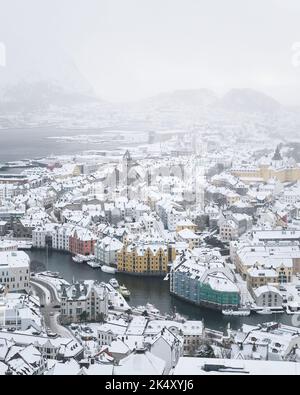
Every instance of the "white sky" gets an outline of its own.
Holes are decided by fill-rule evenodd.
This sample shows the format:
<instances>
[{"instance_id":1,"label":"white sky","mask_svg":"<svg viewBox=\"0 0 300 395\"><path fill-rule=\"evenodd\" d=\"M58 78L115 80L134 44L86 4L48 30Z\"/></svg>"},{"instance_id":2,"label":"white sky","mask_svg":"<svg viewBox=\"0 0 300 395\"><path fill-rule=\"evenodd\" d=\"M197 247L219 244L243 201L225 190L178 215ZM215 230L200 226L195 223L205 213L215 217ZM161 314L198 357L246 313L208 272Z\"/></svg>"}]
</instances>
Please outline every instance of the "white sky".
<instances>
[{"instance_id":1,"label":"white sky","mask_svg":"<svg viewBox=\"0 0 300 395\"><path fill-rule=\"evenodd\" d=\"M51 54L53 66L60 53L59 47L71 55L80 71L102 98L113 100L132 100L165 91L190 88L212 88L218 93L237 87L260 89L286 104L300 104L300 68L293 65L292 45L300 40L300 0L110 0L0 0L0 41L6 45L8 67L13 61L15 68L26 68ZM18 48L19 59L9 56L13 49ZM33 57L32 52L38 53L38 57Z\"/></svg>"}]
</instances>

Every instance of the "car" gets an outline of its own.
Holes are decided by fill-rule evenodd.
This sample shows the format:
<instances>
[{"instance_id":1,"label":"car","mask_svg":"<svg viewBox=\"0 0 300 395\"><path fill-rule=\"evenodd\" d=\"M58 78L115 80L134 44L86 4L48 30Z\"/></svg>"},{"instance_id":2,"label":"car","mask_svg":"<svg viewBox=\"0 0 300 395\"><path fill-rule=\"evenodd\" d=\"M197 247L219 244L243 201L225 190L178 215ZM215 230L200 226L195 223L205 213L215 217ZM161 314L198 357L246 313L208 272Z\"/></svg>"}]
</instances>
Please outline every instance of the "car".
<instances>
[{"instance_id":1,"label":"car","mask_svg":"<svg viewBox=\"0 0 300 395\"><path fill-rule=\"evenodd\" d=\"M54 312L50 312L50 317L54 317L55 313L54 315Z\"/></svg>"},{"instance_id":2,"label":"car","mask_svg":"<svg viewBox=\"0 0 300 395\"><path fill-rule=\"evenodd\" d=\"M47 336L53 338L54 338L58 337L58 334L54 332L50 331L47 331Z\"/></svg>"}]
</instances>

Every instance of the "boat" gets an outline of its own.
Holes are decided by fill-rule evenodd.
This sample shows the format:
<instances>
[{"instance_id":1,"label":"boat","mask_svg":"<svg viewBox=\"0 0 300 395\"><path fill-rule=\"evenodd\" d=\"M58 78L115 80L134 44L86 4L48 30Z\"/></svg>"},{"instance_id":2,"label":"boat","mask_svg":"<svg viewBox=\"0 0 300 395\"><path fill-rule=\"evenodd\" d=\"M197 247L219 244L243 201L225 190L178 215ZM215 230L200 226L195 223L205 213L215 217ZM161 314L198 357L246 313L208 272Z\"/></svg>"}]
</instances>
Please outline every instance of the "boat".
<instances>
[{"instance_id":1,"label":"boat","mask_svg":"<svg viewBox=\"0 0 300 395\"><path fill-rule=\"evenodd\" d=\"M226 310L222 310L222 314L226 316L250 316L251 312L249 309L240 309L236 310L224 309Z\"/></svg>"},{"instance_id":2,"label":"boat","mask_svg":"<svg viewBox=\"0 0 300 395\"><path fill-rule=\"evenodd\" d=\"M117 289L119 288L119 284L117 280L113 278L113 279L110 280L109 283L113 288Z\"/></svg>"},{"instance_id":3,"label":"boat","mask_svg":"<svg viewBox=\"0 0 300 395\"><path fill-rule=\"evenodd\" d=\"M72 260L76 263L84 263L85 261L85 260L82 256L78 255L74 255L76 256L72 257Z\"/></svg>"},{"instance_id":4,"label":"boat","mask_svg":"<svg viewBox=\"0 0 300 395\"><path fill-rule=\"evenodd\" d=\"M92 268L94 269L102 267L101 266L101 265L95 261L93 260L89 260L91 261L87 261L87 265L88 265Z\"/></svg>"},{"instance_id":5,"label":"boat","mask_svg":"<svg viewBox=\"0 0 300 395\"><path fill-rule=\"evenodd\" d=\"M140 314L144 314L145 312L149 315L159 316L160 315L160 311L153 305L149 303L147 303L146 306L138 306L135 310Z\"/></svg>"},{"instance_id":6,"label":"boat","mask_svg":"<svg viewBox=\"0 0 300 395\"><path fill-rule=\"evenodd\" d=\"M103 265L105 266L101 266L101 270L105 273L110 274L115 274L117 271L117 269L110 266L109 266Z\"/></svg>"},{"instance_id":7,"label":"boat","mask_svg":"<svg viewBox=\"0 0 300 395\"><path fill-rule=\"evenodd\" d=\"M160 311L153 305L149 303L146 304L146 309L148 313L155 315L160 315Z\"/></svg>"},{"instance_id":8,"label":"boat","mask_svg":"<svg viewBox=\"0 0 300 395\"><path fill-rule=\"evenodd\" d=\"M125 285L123 285L119 287L119 291L124 298L129 298L131 295L130 291L127 289Z\"/></svg>"},{"instance_id":9,"label":"boat","mask_svg":"<svg viewBox=\"0 0 300 395\"><path fill-rule=\"evenodd\" d=\"M273 314L273 311L269 309L264 309L260 310L256 310L256 313L262 315L269 315Z\"/></svg>"},{"instance_id":10,"label":"boat","mask_svg":"<svg viewBox=\"0 0 300 395\"><path fill-rule=\"evenodd\" d=\"M32 242L28 241L17 241L17 246L18 250L31 250L32 248Z\"/></svg>"}]
</instances>

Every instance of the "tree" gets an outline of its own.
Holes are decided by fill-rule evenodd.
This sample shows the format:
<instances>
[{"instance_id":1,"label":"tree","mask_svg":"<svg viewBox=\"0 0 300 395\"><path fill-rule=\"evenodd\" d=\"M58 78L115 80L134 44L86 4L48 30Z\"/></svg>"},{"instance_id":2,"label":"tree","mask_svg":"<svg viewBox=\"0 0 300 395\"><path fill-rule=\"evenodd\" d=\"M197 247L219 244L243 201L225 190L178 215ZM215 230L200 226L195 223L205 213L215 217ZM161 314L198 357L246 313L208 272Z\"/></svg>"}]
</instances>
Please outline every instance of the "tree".
<instances>
[{"instance_id":1,"label":"tree","mask_svg":"<svg viewBox=\"0 0 300 395\"><path fill-rule=\"evenodd\" d=\"M198 349L197 353L197 357L202 358L215 358L214 350L213 349L208 343L203 343Z\"/></svg>"},{"instance_id":2,"label":"tree","mask_svg":"<svg viewBox=\"0 0 300 395\"><path fill-rule=\"evenodd\" d=\"M96 319L97 322L101 323L105 323L105 315L102 311L101 313L98 313Z\"/></svg>"},{"instance_id":3,"label":"tree","mask_svg":"<svg viewBox=\"0 0 300 395\"><path fill-rule=\"evenodd\" d=\"M88 319L88 315L86 311L83 311L80 315L80 322L86 322Z\"/></svg>"}]
</instances>

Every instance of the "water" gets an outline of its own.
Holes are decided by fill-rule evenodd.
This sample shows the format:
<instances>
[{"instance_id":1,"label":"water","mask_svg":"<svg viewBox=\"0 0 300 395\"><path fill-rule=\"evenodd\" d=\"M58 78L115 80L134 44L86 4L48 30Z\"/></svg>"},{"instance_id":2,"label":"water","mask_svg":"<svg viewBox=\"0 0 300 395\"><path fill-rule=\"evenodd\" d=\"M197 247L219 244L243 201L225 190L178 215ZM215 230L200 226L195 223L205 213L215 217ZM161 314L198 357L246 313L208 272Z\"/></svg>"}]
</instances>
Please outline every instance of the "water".
<instances>
[{"instance_id":1,"label":"water","mask_svg":"<svg viewBox=\"0 0 300 395\"><path fill-rule=\"evenodd\" d=\"M0 163L28 159L36 159L52 155L64 155L73 154L92 149L110 149L114 143L97 144L89 142L79 144L77 141L59 142L54 139L50 139L47 137L87 135L100 135L103 130L101 129L94 130L94 129L81 130L71 129L43 128L24 128L20 129L6 129L0 130Z\"/></svg>"},{"instance_id":2,"label":"water","mask_svg":"<svg viewBox=\"0 0 300 395\"><path fill-rule=\"evenodd\" d=\"M163 313L170 313L174 312L174 308L181 314L190 319L199 320L204 319L205 325L211 329L220 330L226 330L229 321L232 328L238 329L242 323L255 324L271 321L278 321L292 326L291 316L284 314L265 316L253 314L249 317L225 317L219 312L192 305L186 302L180 300L169 293L169 282L160 278L138 277L118 273L113 276L102 272L100 269L95 270L84 264L77 264L73 262L71 256L67 254L53 251L49 251L48 264L46 268L46 255L45 251L35 250L28 252L31 259L31 269L36 272L46 270L58 272L68 281L77 280L97 280L107 282L113 277L117 279L120 284L125 284L131 292L131 298L129 304L132 306L144 305L149 302L154 305Z\"/></svg>"}]
</instances>

